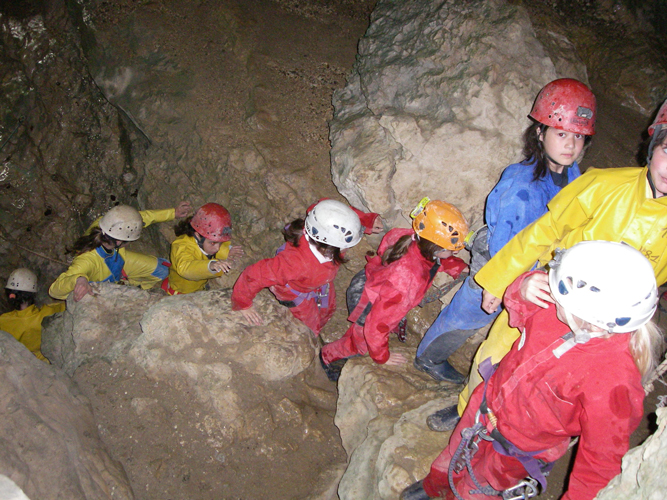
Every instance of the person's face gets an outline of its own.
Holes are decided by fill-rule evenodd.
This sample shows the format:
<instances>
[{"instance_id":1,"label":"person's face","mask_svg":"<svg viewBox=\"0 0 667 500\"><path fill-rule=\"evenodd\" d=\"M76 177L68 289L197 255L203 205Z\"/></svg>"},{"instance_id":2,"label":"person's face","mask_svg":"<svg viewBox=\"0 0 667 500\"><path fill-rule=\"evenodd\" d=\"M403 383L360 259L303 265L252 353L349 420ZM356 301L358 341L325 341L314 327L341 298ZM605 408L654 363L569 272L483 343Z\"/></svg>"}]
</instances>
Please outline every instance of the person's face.
<instances>
[{"instance_id":1,"label":"person's face","mask_svg":"<svg viewBox=\"0 0 667 500\"><path fill-rule=\"evenodd\" d=\"M443 249L435 253L436 257L442 260L446 259L452 256L457 254L459 252L457 252L450 250Z\"/></svg>"},{"instance_id":2,"label":"person's face","mask_svg":"<svg viewBox=\"0 0 667 500\"><path fill-rule=\"evenodd\" d=\"M579 158L583 149L585 142L585 135L560 130L550 127L544 133L540 133L539 140L543 142L544 149L547 154L552 160L560 165L570 165ZM562 169L558 166L549 161L549 168L554 171L558 172Z\"/></svg>"},{"instance_id":3,"label":"person's face","mask_svg":"<svg viewBox=\"0 0 667 500\"><path fill-rule=\"evenodd\" d=\"M214 242L208 239L204 239L202 246L203 251L208 255L216 255L219 250L221 246L222 242Z\"/></svg>"},{"instance_id":4,"label":"person's face","mask_svg":"<svg viewBox=\"0 0 667 500\"><path fill-rule=\"evenodd\" d=\"M661 197L667 194L667 137L663 143L654 148L649 168L656 191L656 196Z\"/></svg>"}]
</instances>

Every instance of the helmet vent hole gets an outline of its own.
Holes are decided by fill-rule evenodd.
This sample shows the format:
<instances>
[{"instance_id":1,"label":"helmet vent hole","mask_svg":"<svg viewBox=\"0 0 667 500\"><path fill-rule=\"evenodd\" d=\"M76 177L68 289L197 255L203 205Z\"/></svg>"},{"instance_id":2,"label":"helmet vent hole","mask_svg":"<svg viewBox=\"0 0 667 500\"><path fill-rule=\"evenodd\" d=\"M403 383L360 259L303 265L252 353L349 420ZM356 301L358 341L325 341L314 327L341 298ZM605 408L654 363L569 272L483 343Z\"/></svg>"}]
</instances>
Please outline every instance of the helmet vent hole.
<instances>
[{"instance_id":1,"label":"helmet vent hole","mask_svg":"<svg viewBox=\"0 0 667 500\"><path fill-rule=\"evenodd\" d=\"M577 283L577 288L582 288L586 286L586 282L581 280L580 279Z\"/></svg>"},{"instance_id":2,"label":"helmet vent hole","mask_svg":"<svg viewBox=\"0 0 667 500\"><path fill-rule=\"evenodd\" d=\"M558 290L561 295L566 295L570 292L569 291L564 282L561 280L558 285Z\"/></svg>"},{"instance_id":3,"label":"helmet vent hole","mask_svg":"<svg viewBox=\"0 0 667 500\"><path fill-rule=\"evenodd\" d=\"M455 237L451 238L451 242L454 246L455 245L458 243L459 239L458 237Z\"/></svg>"},{"instance_id":4,"label":"helmet vent hole","mask_svg":"<svg viewBox=\"0 0 667 500\"><path fill-rule=\"evenodd\" d=\"M629 317L624 317L620 318L617 318L615 321L618 326L623 326L627 324L632 319Z\"/></svg>"},{"instance_id":5,"label":"helmet vent hole","mask_svg":"<svg viewBox=\"0 0 667 500\"><path fill-rule=\"evenodd\" d=\"M595 292L596 292L596 293L601 291L600 289L594 286L591 286L590 289L590 291Z\"/></svg>"}]
</instances>

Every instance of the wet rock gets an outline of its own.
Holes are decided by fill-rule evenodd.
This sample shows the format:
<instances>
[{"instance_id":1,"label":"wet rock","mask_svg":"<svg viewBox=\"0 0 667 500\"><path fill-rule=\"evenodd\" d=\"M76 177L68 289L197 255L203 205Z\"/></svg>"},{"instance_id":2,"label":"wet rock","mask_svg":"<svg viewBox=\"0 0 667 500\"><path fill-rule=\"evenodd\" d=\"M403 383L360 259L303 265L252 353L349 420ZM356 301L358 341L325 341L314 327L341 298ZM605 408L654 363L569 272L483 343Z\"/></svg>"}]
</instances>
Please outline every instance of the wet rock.
<instances>
[{"instance_id":1,"label":"wet rock","mask_svg":"<svg viewBox=\"0 0 667 500\"><path fill-rule=\"evenodd\" d=\"M645 499L659 499L664 498L667 487L667 478L664 473L667 468L667 408L660 408L656 411L658 422L658 430L641 445L630 450L623 458L621 474L617 476L596 496L596 500L627 500L640 498Z\"/></svg>"},{"instance_id":2,"label":"wet rock","mask_svg":"<svg viewBox=\"0 0 667 500\"><path fill-rule=\"evenodd\" d=\"M73 383L58 370L38 360L9 334L0 332L0 431L0 469L32 499L98 499L131 500L134 496L122 466L112 459L100 439L89 403ZM4 496L6 479L0 483L0 497L21 499L26 496Z\"/></svg>"},{"instance_id":3,"label":"wet rock","mask_svg":"<svg viewBox=\"0 0 667 500\"><path fill-rule=\"evenodd\" d=\"M558 38L551 44L559 49L549 54L535 36L529 17L523 8L503 2L418 1L394 2L389 0L377 2L369 29L360 41L358 58L346 88L334 93L335 114L330 124L332 171L334 182L342 194L355 205L380 213L392 224L406 225L408 213L424 195L434 199L444 199L457 205L468 215L481 213L483 201L505 167L519 158L521 134L528 123L526 116L539 89L558 76L585 78L586 69L573 53L562 49L569 41ZM558 74L554 61L567 73ZM561 63L560 56L564 51L568 57Z\"/></svg>"},{"instance_id":4,"label":"wet rock","mask_svg":"<svg viewBox=\"0 0 667 500\"><path fill-rule=\"evenodd\" d=\"M450 384L435 382L427 376L417 371L409 364L398 367L374 364L368 357L350 359L345 366L338 384L339 398L335 422L340 431L342 441L348 456L348 466L340 482L338 493L341 500L366 499L396 499L404 488L426 476L432 462L446 445L450 434L430 431L426 425L426 416L454 402L460 388ZM414 359L414 349L398 348L395 352L402 352L409 359Z\"/></svg>"}]
</instances>

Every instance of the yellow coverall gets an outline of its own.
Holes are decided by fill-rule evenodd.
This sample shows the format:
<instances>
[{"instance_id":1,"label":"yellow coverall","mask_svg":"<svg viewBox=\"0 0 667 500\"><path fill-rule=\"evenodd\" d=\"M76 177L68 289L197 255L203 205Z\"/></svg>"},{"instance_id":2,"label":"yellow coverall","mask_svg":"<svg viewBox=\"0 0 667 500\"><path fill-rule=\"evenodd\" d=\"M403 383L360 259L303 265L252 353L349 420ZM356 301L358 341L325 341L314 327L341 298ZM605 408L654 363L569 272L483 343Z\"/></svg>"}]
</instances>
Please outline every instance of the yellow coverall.
<instances>
[{"instance_id":1,"label":"yellow coverall","mask_svg":"<svg viewBox=\"0 0 667 500\"><path fill-rule=\"evenodd\" d=\"M83 276L90 282L98 282L103 281L110 277L111 273L103 258L95 250L91 250L75 257L69 268L56 279L49 289L49 294L54 298L64 300L73 290L78 277ZM131 285L140 286L144 289L150 288L163 279L153 274L159 264L157 257L133 252L122 248L117 251L125 262L123 268ZM175 208L170 209L142 211L140 212L145 228L153 223L169 221L175 219ZM99 227L99 219L97 219L86 232L87 235L95 227Z\"/></svg>"},{"instance_id":2,"label":"yellow coverall","mask_svg":"<svg viewBox=\"0 0 667 500\"><path fill-rule=\"evenodd\" d=\"M9 333L33 353L38 359L49 362L43 355L40 350L41 344L42 320L46 317L65 310L65 303L55 303L39 307L32 305L23 310L16 310L0 315L0 329Z\"/></svg>"},{"instance_id":3,"label":"yellow coverall","mask_svg":"<svg viewBox=\"0 0 667 500\"><path fill-rule=\"evenodd\" d=\"M224 242L216 254L211 259L201 250L194 237L186 235L181 235L172 243L170 255L171 265L168 278L170 287L175 293L182 294L195 292L203 289L208 280L222 275L223 271L216 273L211 272L208 267L209 263L219 260L226 260L230 250L230 242Z\"/></svg>"},{"instance_id":4,"label":"yellow coverall","mask_svg":"<svg viewBox=\"0 0 667 500\"><path fill-rule=\"evenodd\" d=\"M626 243L641 251L653 265L658 285L667 281L667 197L654 199L647 178L648 168L631 168L591 169L567 186L548 203L549 211L510 240L475 276L475 280L485 289L497 297L502 297L506 289L518 276L532 268L537 260L543 266L550 261L556 248L569 248L580 241L601 240ZM485 359L491 357L493 363L497 363L505 356L521 333L516 329L509 327L507 314L504 310L494 322L486 341L481 344L475 357L468 384L459 396L458 413L462 415L470 393L482 380L476 367Z\"/></svg>"}]
</instances>

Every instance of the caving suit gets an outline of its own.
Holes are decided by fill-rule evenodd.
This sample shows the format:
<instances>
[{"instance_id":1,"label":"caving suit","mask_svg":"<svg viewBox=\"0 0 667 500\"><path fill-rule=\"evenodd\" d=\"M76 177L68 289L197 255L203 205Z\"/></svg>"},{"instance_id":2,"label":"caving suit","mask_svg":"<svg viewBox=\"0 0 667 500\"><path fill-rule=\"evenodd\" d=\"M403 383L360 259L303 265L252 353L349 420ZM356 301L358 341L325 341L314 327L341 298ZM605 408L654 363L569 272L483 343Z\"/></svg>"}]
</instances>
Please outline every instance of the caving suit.
<instances>
[{"instance_id":1,"label":"caving suit","mask_svg":"<svg viewBox=\"0 0 667 500\"><path fill-rule=\"evenodd\" d=\"M497 253L476 275L475 280L496 297L502 297L506 287L518 276L531 268L537 260L544 266L549 262L556 248L569 248L580 241L601 240L626 243L639 250L648 258L654 268L658 285L667 281L667 197L653 198L647 178L647 168L630 168L591 169L571 184L565 187L548 205L549 211L534 223L522 231ZM494 323L487 339L479 348L471 371L469 383L459 397L459 414L463 412L470 391L482 381L476 367L481 360L491 357L493 364L501 360L519 335L519 331L508 326L507 315L503 311Z\"/></svg>"},{"instance_id":2,"label":"caving suit","mask_svg":"<svg viewBox=\"0 0 667 500\"><path fill-rule=\"evenodd\" d=\"M547 203L560 191L562 186L581 176L580 170L576 161L560 175L555 174L558 183L554 181L554 174L550 173L537 180L533 180L535 163L524 164L518 163L508 166L503 172L499 181L487 198L485 216L488 229L486 236L487 258L493 256L513 237L526 226L536 220L547 211ZM471 336L479 329L489 324L500 312L489 314L481 309L482 291L473 278L475 270L475 256L473 256L471 276L467 278L451 300L425 334L417 350L417 357L424 355L433 363L443 363ZM478 248L476 241L472 252Z\"/></svg>"},{"instance_id":3,"label":"caving suit","mask_svg":"<svg viewBox=\"0 0 667 500\"><path fill-rule=\"evenodd\" d=\"M39 307L32 305L22 310L16 310L0 315L0 329L9 333L21 343L39 359L46 361L40 349L41 345L42 320L46 317L65 310L65 303L55 303Z\"/></svg>"},{"instance_id":4,"label":"caving suit","mask_svg":"<svg viewBox=\"0 0 667 500\"><path fill-rule=\"evenodd\" d=\"M524 274L508 288L504 298L511 325L525 331L524 346L517 340L489 380L486 392L486 403L497 420L497 429L504 438L524 452L537 452L535 457L551 463L566 453L571 437L580 436L567 491L561 500L590 500L614 477L621 472L621 459L628 450L630 436L642 419L644 394L640 375L629 349L631 334L617 334L607 338L594 338L584 344L576 344L557 358L553 351L565 343L563 338L571 329L557 319L555 306L544 309L521 298L520 287ZM475 473L482 486L489 484L499 491L512 487L529 474L517 459L497 452L499 444L482 440L471 462ZM476 412L480 407L484 393L484 384L477 387L447 447L433 463L422 486L429 496L454 500L454 496L449 489L447 475L450 461L461 440L461 431L474 425ZM497 499L498 496L472 495L468 492L477 488L465 470L453 477L457 490L466 499ZM487 420L485 424L489 433L493 428L493 424Z\"/></svg>"},{"instance_id":5,"label":"caving suit","mask_svg":"<svg viewBox=\"0 0 667 500\"><path fill-rule=\"evenodd\" d=\"M209 270L209 263L221 260L226 260L230 250L230 241L224 242L216 254L211 256L204 253L193 236L181 235L171 245L170 259L171 263L168 279L163 282L163 287L170 295L190 293L204 289L208 280L223 275L224 270L216 273Z\"/></svg>"},{"instance_id":6,"label":"caving suit","mask_svg":"<svg viewBox=\"0 0 667 500\"><path fill-rule=\"evenodd\" d=\"M54 298L64 300L73 290L78 277L83 276L90 282L104 282L117 283L126 278L130 284L147 289L166 278L168 274L167 260L126 250L125 248L108 251L101 246L75 257L69 268L56 279L49 289L49 294ZM171 209L140 212L145 227L153 223L173 220L175 216L175 209ZM96 220L86 233L89 234L94 227L100 223Z\"/></svg>"},{"instance_id":7,"label":"caving suit","mask_svg":"<svg viewBox=\"0 0 667 500\"><path fill-rule=\"evenodd\" d=\"M419 304L428 290L436 273L442 271L455 278L467 268L467 264L457 257L449 257L439 263L425 259L422 255L416 242L411 243L406 254L397 260L387 265L382 265L381 256L387 248L395 244L402 236L415 234L412 229L397 229L389 231L384 237L378 249L378 255L369 259L365 269L366 280L360 301L347 319L353 323L343 337L336 341L322 347L322 360L328 364L339 359L345 358L358 354L369 354L376 363L383 364L389 359L388 339L389 335L410 310ZM365 317L365 323L359 324L358 319L370 303L370 310Z\"/></svg>"}]
</instances>

